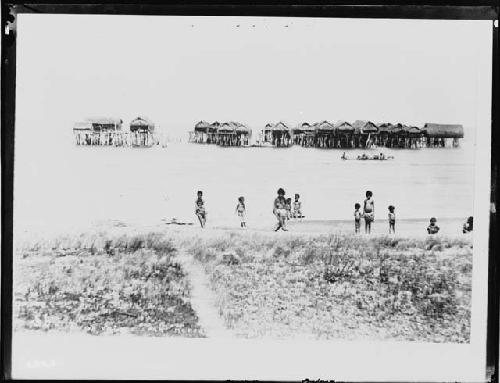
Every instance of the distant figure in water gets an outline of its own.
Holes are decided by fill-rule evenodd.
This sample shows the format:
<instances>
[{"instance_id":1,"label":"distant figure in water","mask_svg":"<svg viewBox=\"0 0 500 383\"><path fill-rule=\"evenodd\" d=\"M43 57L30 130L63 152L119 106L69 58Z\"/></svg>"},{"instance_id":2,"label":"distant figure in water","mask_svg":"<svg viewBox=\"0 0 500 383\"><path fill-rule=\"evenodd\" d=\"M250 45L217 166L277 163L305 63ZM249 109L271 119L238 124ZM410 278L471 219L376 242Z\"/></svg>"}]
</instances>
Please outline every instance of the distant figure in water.
<instances>
[{"instance_id":1,"label":"distant figure in water","mask_svg":"<svg viewBox=\"0 0 500 383\"><path fill-rule=\"evenodd\" d=\"M465 234L473 231L473 218L471 215L467 220L465 224L464 222L463 229L463 233Z\"/></svg>"},{"instance_id":2,"label":"distant figure in water","mask_svg":"<svg viewBox=\"0 0 500 383\"><path fill-rule=\"evenodd\" d=\"M360 229L360 225L362 214L359 209L361 207L359 203L355 203L354 207L355 207L354 215L355 223L355 233L359 233Z\"/></svg>"},{"instance_id":3,"label":"distant figure in water","mask_svg":"<svg viewBox=\"0 0 500 383\"><path fill-rule=\"evenodd\" d=\"M372 197L373 195L374 194L370 191L366 191L366 199L364 200L363 215L365 222L365 233L369 234L371 231L371 224L374 220L374 201Z\"/></svg>"},{"instance_id":4,"label":"distant figure in water","mask_svg":"<svg viewBox=\"0 0 500 383\"><path fill-rule=\"evenodd\" d=\"M244 198L243 196L242 196L238 198L238 203L236 206L236 212L240 218L240 224L242 228L246 227L245 216L246 210Z\"/></svg>"},{"instance_id":5,"label":"distant figure in water","mask_svg":"<svg viewBox=\"0 0 500 383\"><path fill-rule=\"evenodd\" d=\"M274 201L273 208L273 213L276 217L278 221L275 231L277 231L280 229L287 231L286 226L286 218L287 214L286 205L285 192L283 188L279 188L277 192L278 195Z\"/></svg>"},{"instance_id":6,"label":"distant figure in water","mask_svg":"<svg viewBox=\"0 0 500 383\"><path fill-rule=\"evenodd\" d=\"M292 216L292 200L291 198L287 198L286 201L285 208L287 212L286 219L289 220Z\"/></svg>"},{"instance_id":7,"label":"distant figure in water","mask_svg":"<svg viewBox=\"0 0 500 383\"><path fill-rule=\"evenodd\" d=\"M293 204L293 217L296 218L301 218L303 217L302 212L302 204L300 200L299 202L300 195L296 193L295 196L295 200Z\"/></svg>"},{"instance_id":8,"label":"distant figure in water","mask_svg":"<svg viewBox=\"0 0 500 383\"><path fill-rule=\"evenodd\" d=\"M391 204L388 208L389 212L388 214L389 230L389 234L393 233L394 235L395 231L395 224L396 220L395 211L395 207L392 205Z\"/></svg>"},{"instance_id":9,"label":"distant figure in water","mask_svg":"<svg viewBox=\"0 0 500 383\"><path fill-rule=\"evenodd\" d=\"M440 228L436 225L437 219L433 217L430 219L430 223L427 229L428 234L436 234L439 232Z\"/></svg>"},{"instance_id":10,"label":"distant figure in water","mask_svg":"<svg viewBox=\"0 0 500 383\"><path fill-rule=\"evenodd\" d=\"M199 220L201 227L204 228L206 224L207 214L205 208L205 202L202 197L203 196L203 192L198 190L197 194L197 198L195 202L195 213Z\"/></svg>"}]
</instances>

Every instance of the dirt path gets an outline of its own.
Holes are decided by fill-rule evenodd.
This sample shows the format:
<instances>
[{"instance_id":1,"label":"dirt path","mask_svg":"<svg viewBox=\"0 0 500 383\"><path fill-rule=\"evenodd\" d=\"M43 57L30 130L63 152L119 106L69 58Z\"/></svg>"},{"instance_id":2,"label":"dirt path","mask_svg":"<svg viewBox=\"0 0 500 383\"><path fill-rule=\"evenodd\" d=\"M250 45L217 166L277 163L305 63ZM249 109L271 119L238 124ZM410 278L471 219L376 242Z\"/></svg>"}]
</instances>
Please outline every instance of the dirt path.
<instances>
[{"instance_id":1,"label":"dirt path","mask_svg":"<svg viewBox=\"0 0 500 383\"><path fill-rule=\"evenodd\" d=\"M225 327L223 321L218 314L216 306L216 299L210 287L208 277L200 264L188 254L184 253L180 253L177 257L178 262L180 263L188 278L191 288L191 305L197 314L199 319L200 325L205 332L208 338L231 338L235 336Z\"/></svg>"}]
</instances>

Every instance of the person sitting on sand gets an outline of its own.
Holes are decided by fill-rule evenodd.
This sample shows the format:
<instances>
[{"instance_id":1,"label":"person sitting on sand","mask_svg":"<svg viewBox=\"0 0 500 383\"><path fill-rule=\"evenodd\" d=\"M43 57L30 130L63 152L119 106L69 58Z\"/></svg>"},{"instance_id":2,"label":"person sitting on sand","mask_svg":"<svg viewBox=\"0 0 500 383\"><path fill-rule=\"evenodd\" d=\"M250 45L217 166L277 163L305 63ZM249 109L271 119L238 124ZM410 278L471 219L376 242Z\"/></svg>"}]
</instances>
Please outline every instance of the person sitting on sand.
<instances>
[{"instance_id":1,"label":"person sitting on sand","mask_svg":"<svg viewBox=\"0 0 500 383\"><path fill-rule=\"evenodd\" d=\"M464 222L463 229L463 233L465 234L473 231L473 218L471 215L467 220L465 224Z\"/></svg>"},{"instance_id":2,"label":"person sitting on sand","mask_svg":"<svg viewBox=\"0 0 500 383\"><path fill-rule=\"evenodd\" d=\"M360 205L359 203L355 203L354 207L355 207L354 215L355 223L355 233L359 233L360 229L360 225L362 214L359 209L360 209Z\"/></svg>"},{"instance_id":3,"label":"person sitting on sand","mask_svg":"<svg viewBox=\"0 0 500 383\"><path fill-rule=\"evenodd\" d=\"M293 217L296 218L302 218L303 216L302 217L301 201L299 201L300 195L296 193L295 196L295 200L293 204Z\"/></svg>"},{"instance_id":4,"label":"person sitting on sand","mask_svg":"<svg viewBox=\"0 0 500 383\"><path fill-rule=\"evenodd\" d=\"M245 227L246 227L245 216L246 210L244 198L243 196L242 196L238 198L238 203L236 206L236 212L240 218L240 224L242 228Z\"/></svg>"},{"instance_id":5,"label":"person sitting on sand","mask_svg":"<svg viewBox=\"0 0 500 383\"><path fill-rule=\"evenodd\" d=\"M195 213L199 220L201 227L204 228L206 224L207 214L205 208L205 202L202 197L203 196L203 192L198 190L197 194L197 198L195 202Z\"/></svg>"},{"instance_id":6,"label":"person sitting on sand","mask_svg":"<svg viewBox=\"0 0 500 383\"><path fill-rule=\"evenodd\" d=\"M366 199L364 200L363 215L365 222L365 233L370 233L371 231L371 224L374 220L374 202L373 197L372 199L373 193L370 191L366 191Z\"/></svg>"},{"instance_id":7,"label":"person sitting on sand","mask_svg":"<svg viewBox=\"0 0 500 383\"><path fill-rule=\"evenodd\" d=\"M341 157L342 160L346 160L347 158L346 154L344 151Z\"/></svg>"},{"instance_id":8,"label":"person sitting on sand","mask_svg":"<svg viewBox=\"0 0 500 383\"><path fill-rule=\"evenodd\" d=\"M395 231L395 223L396 219L395 212L395 208L393 205L389 205L388 209L389 211L388 215L389 229L389 234L393 233L394 235Z\"/></svg>"},{"instance_id":9,"label":"person sitting on sand","mask_svg":"<svg viewBox=\"0 0 500 383\"><path fill-rule=\"evenodd\" d=\"M382 153L379 154L379 159L382 160L386 159L385 158L384 154Z\"/></svg>"},{"instance_id":10,"label":"person sitting on sand","mask_svg":"<svg viewBox=\"0 0 500 383\"><path fill-rule=\"evenodd\" d=\"M274 201L273 208L273 213L276 217L278 221L275 231L277 231L281 228L282 230L287 231L286 226L286 218L287 212L285 207L286 203L285 196L285 192L283 188L279 188L277 192L278 195Z\"/></svg>"},{"instance_id":11,"label":"person sitting on sand","mask_svg":"<svg viewBox=\"0 0 500 383\"><path fill-rule=\"evenodd\" d=\"M364 152L361 156L362 161L363 160L367 160L368 158L368 157Z\"/></svg>"},{"instance_id":12,"label":"person sitting on sand","mask_svg":"<svg viewBox=\"0 0 500 383\"><path fill-rule=\"evenodd\" d=\"M436 225L437 219L433 217L430 220L430 224L427 228L428 235L429 234L436 234L439 232L440 228Z\"/></svg>"}]
</instances>

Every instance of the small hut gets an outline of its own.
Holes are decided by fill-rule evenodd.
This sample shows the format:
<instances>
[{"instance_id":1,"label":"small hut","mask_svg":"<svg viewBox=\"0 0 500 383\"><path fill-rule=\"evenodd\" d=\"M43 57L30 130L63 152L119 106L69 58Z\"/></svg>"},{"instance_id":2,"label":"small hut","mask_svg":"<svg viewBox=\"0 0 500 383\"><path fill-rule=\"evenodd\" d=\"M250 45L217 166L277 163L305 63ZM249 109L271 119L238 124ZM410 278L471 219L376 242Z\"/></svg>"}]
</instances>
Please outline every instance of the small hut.
<instances>
[{"instance_id":1,"label":"small hut","mask_svg":"<svg viewBox=\"0 0 500 383\"><path fill-rule=\"evenodd\" d=\"M459 147L459 139L464 138L464 133L463 126L458 124L445 124L429 123L425 123L423 129L422 129L426 138L426 143L427 147L444 147L448 146Z\"/></svg>"},{"instance_id":2,"label":"small hut","mask_svg":"<svg viewBox=\"0 0 500 383\"><path fill-rule=\"evenodd\" d=\"M407 133L405 130L405 125L401 123L395 123L397 124L392 124L389 131L389 138L388 145L386 146L393 148L404 147L404 141L407 135Z\"/></svg>"},{"instance_id":3,"label":"small hut","mask_svg":"<svg viewBox=\"0 0 500 383\"><path fill-rule=\"evenodd\" d=\"M81 122L76 122L73 127L73 132L75 139L77 145L92 145L92 135L93 131L91 122L85 121Z\"/></svg>"},{"instance_id":4,"label":"small hut","mask_svg":"<svg viewBox=\"0 0 500 383\"><path fill-rule=\"evenodd\" d=\"M194 130L191 132L189 132L189 142L198 143L207 143L208 140L209 142L209 132L211 131L212 125L207 122L202 120L195 124Z\"/></svg>"},{"instance_id":5,"label":"small hut","mask_svg":"<svg viewBox=\"0 0 500 383\"><path fill-rule=\"evenodd\" d=\"M274 146L279 147L288 147L293 144L292 137L292 131L285 123L281 121L275 124L267 123L263 131L264 142L270 143Z\"/></svg>"},{"instance_id":6,"label":"small hut","mask_svg":"<svg viewBox=\"0 0 500 383\"><path fill-rule=\"evenodd\" d=\"M130 122L131 142L132 146L139 147L150 147L155 144L154 130L155 126L152 121L145 117L138 117Z\"/></svg>"},{"instance_id":7,"label":"small hut","mask_svg":"<svg viewBox=\"0 0 500 383\"><path fill-rule=\"evenodd\" d=\"M309 147L314 146L315 132L314 127L307 122L302 122L292 129L293 143L295 145L299 145L305 147Z\"/></svg>"},{"instance_id":8,"label":"small hut","mask_svg":"<svg viewBox=\"0 0 500 383\"><path fill-rule=\"evenodd\" d=\"M334 124L333 124L325 120L314 124L315 130L316 146L320 148L336 148L336 130Z\"/></svg>"},{"instance_id":9,"label":"small hut","mask_svg":"<svg viewBox=\"0 0 500 383\"><path fill-rule=\"evenodd\" d=\"M123 138L122 125L123 121L121 119L109 118L89 118L82 122L78 122L73 126L73 131L78 145L89 145L108 146L112 145L116 146L123 145L124 140Z\"/></svg>"},{"instance_id":10,"label":"small hut","mask_svg":"<svg viewBox=\"0 0 500 383\"><path fill-rule=\"evenodd\" d=\"M424 140L424 134L421 129L415 126L404 126L405 136L405 143L404 147L406 148L415 149L420 148L423 146Z\"/></svg>"},{"instance_id":11,"label":"small hut","mask_svg":"<svg viewBox=\"0 0 500 383\"><path fill-rule=\"evenodd\" d=\"M357 120L351 125L355 128L354 133L355 137L354 141L356 147L369 148L377 143L378 126L371 121L361 120Z\"/></svg>"},{"instance_id":12,"label":"small hut","mask_svg":"<svg viewBox=\"0 0 500 383\"><path fill-rule=\"evenodd\" d=\"M214 142L221 146L248 146L250 142L252 130L245 125L239 122L230 121L219 124L215 135Z\"/></svg>"},{"instance_id":13,"label":"small hut","mask_svg":"<svg viewBox=\"0 0 500 383\"><path fill-rule=\"evenodd\" d=\"M387 123L382 123L378 125L378 144L379 146L390 147L390 142L391 132L393 128L393 124L389 123L385 122Z\"/></svg>"},{"instance_id":14,"label":"small hut","mask_svg":"<svg viewBox=\"0 0 500 383\"><path fill-rule=\"evenodd\" d=\"M232 122L222 122L217 129L217 133L215 143L221 146L233 146L236 140L235 124Z\"/></svg>"},{"instance_id":15,"label":"small hut","mask_svg":"<svg viewBox=\"0 0 500 383\"><path fill-rule=\"evenodd\" d=\"M338 137L339 147L344 148L354 148L354 133L355 129L350 123L345 121L339 120L334 125L336 132Z\"/></svg>"},{"instance_id":16,"label":"small hut","mask_svg":"<svg viewBox=\"0 0 500 383\"><path fill-rule=\"evenodd\" d=\"M236 144L236 146L249 146L251 138L252 132L250 128L243 124L238 122L235 122Z\"/></svg>"}]
</instances>

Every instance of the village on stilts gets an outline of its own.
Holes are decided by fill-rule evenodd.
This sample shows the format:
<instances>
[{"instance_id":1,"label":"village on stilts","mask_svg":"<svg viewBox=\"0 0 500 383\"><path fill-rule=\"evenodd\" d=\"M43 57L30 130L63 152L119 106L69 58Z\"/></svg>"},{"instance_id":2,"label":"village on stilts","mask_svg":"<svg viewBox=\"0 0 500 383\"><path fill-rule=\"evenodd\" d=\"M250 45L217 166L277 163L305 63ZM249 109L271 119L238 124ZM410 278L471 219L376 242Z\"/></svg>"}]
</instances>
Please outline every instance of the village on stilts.
<instances>
[{"instance_id":1,"label":"village on stilts","mask_svg":"<svg viewBox=\"0 0 500 383\"><path fill-rule=\"evenodd\" d=\"M189 133L188 143L209 144L227 147L271 147L284 148L295 146L330 149L345 149L395 148L408 149L458 147L460 139L464 137L463 125L456 124L426 123L421 127L399 123L375 123L371 121L357 120L352 123L342 120L334 122L325 120L314 123L303 122L293 127L282 121L267 124L255 134L248 125L235 121L210 123L205 121L199 121ZM74 124L73 131L76 145L88 146L151 147L160 143L153 121L145 117L138 117L130 122L128 130L123 129L123 120L116 118L90 118Z\"/></svg>"},{"instance_id":2,"label":"village on stilts","mask_svg":"<svg viewBox=\"0 0 500 383\"><path fill-rule=\"evenodd\" d=\"M305 147L346 149L353 148L369 149L378 147L412 149L442 147L459 147L459 139L464 138L463 126L458 124L448 124L426 123L421 127L399 123L385 123L377 124L371 121L357 120L352 124L346 121L329 122L325 120L311 124L307 122L303 122L292 128L282 121L275 123L269 123L255 135L246 125L238 122L210 123L202 120L196 124L193 131L189 132L189 142L201 144L214 144L222 146L283 147L300 146Z\"/></svg>"},{"instance_id":3,"label":"village on stilts","mask_svg":"<svg viewBox=\"0 0 500 383\"><path fill-rule=\"evenodd\" d=\"M76 145L83 146L110 146L121 147L125 146L140 147L151 147L158 144L159 140L155 134L155 125L152 121L145 117L138 117L130 122L128 131L122 130L123 120L114 118L89 118L81 122L76 122L73 127L73 132Z\"/></svg>"}]
</instances>

